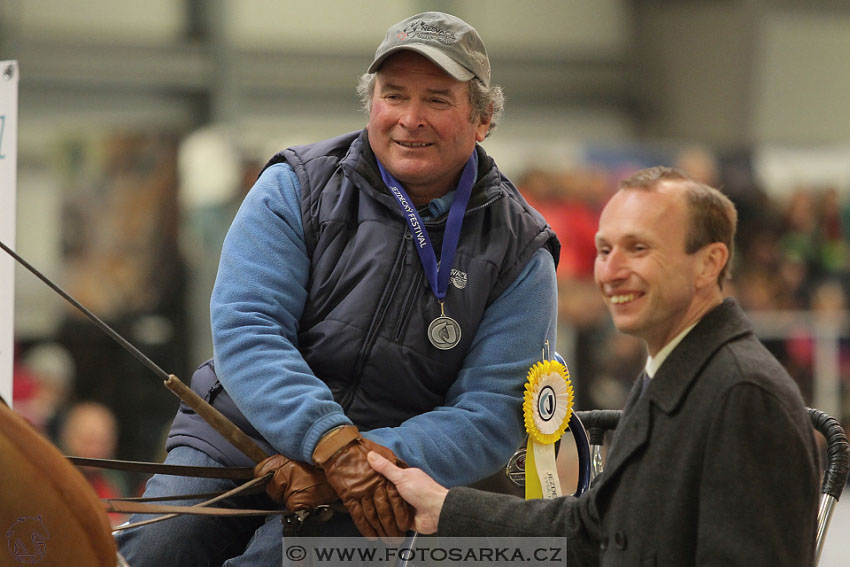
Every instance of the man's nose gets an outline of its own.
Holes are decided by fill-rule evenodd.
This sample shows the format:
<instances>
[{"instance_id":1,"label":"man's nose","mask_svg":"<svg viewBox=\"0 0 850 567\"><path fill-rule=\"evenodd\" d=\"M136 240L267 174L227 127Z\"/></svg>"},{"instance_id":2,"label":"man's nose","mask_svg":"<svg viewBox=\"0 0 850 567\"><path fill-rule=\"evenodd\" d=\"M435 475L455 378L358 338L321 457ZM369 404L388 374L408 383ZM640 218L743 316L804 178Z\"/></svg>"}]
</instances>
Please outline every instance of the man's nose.
<instances>
[{"instance_id":1,"label":"man's nose","mask_svg":"<svg viewBox=\"0 0 850 567\"><path fill-rule=\"evenodd\" d=\"M627 262L624 254L620 251L614 249L604 256L597 256L595 267L595 276L597 281L601 283L615 283L627 278L628 270Z\"/></svg>"},{"instance_id":2,"label":"man's nose","mask_svg":"<svg viewBox=\"0 0 850 567\"><path fill-rule=\"evenodd\" d=\"M424 113L424 106L420 103L415 101L411 101L405 105L398 122L407 129L414 129L425 124Z\"/></svg>"}]
</instances>

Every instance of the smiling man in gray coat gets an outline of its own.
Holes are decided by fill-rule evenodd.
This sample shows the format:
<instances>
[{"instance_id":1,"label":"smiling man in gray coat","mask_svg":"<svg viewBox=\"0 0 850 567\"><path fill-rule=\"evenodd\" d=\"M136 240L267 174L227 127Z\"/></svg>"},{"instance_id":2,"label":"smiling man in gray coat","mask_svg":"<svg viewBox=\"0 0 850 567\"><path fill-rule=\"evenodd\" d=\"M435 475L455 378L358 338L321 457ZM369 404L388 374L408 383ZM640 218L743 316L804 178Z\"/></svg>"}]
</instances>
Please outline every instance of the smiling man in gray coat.
<instances>
[{"instance_id":1,"label":"smiling man in gray coat","mask_svg":"<svg viewBox=\"0 0 850 567\"><path fill-rule=\"evenodd\" d=\"M400 470L376 455L370 456L371 465L397 484L400 494L416 508L416 529L444 536L567 536L570 565L695 565L804 566L813 562L818 500L818 471L813 432L797 385L753 334L753 328L734 299L723 299L722 286L728 275L737 218L733 204L721 192L694 181L678 170L658 167L644 170L625 180L603 210L597 235L596 281L618 330L644 339L649 355L645 370L631 391L610 446L606 469L583 496L529 501L462 488L444 489L416 469Z\"/></svg>"}]
</instances>

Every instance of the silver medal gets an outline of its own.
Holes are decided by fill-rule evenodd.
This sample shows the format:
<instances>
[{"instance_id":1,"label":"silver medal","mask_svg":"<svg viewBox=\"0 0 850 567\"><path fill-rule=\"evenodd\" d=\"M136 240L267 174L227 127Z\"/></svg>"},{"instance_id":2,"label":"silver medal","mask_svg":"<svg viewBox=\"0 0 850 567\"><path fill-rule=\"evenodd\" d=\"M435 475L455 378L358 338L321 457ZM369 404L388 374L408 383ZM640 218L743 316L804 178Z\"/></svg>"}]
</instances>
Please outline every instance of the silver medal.
<instances>
[{"instance_id":1,"label":"silver medal","mask_svg":"<svg viewBox=\"0 0 850 567\"><path fill-rule=\"evenodd\" d=\"M459 324L453 319L445 315L441 315L432 321L428 328L428 338L432 345L441 350L447 350L457 346L461 338L461 330Z\"/></svg>"}]
</instances>

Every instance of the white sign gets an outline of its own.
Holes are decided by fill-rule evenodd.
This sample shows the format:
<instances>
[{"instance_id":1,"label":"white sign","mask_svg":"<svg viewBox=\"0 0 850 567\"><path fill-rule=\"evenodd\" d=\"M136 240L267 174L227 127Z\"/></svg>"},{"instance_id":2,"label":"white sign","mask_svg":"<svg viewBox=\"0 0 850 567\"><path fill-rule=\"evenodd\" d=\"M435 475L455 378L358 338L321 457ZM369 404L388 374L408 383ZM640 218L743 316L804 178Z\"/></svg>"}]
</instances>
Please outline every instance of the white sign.
<instances>
[{"instance_id":1,"label":"white sign","mask_svg":"<svg viewBox=\"0 0 850 567\"><path fill-rule=\"evenodd\" d=\"M17 126L19 69L16 61L0 61L0 240L14 250L15 242L16 176L17 154ZM14 260L4 252L0 258L0 395L8 404L12 404L12 385L14 354Z\"/></svg>"}]
</instances>

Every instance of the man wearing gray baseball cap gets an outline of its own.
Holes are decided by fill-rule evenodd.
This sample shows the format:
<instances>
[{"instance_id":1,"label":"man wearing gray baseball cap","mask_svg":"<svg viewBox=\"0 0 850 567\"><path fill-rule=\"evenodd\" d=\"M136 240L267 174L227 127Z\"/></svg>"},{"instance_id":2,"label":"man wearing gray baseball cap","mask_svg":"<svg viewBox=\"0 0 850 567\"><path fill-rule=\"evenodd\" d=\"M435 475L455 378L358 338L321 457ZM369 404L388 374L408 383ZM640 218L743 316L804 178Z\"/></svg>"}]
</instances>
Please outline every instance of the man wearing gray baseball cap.
<instances>
[{"instance_id":1,"label":"man wearing gray baseball cap","mask_svg":"<svg viewBox=\"0 0 850 567\"><path fill-rule=\"evenodd\" d=\"M295 512L337 502L346 511L317 526L321 536L399 536L411 529L413 516L393 485L369 466L365 455L372 450L395 462L424 469L446 486L469 485L499 471L524 440L521 404L526 375L546 344L555 345L557 298L555 269L560 247L554 233L479 145L499 122L505 102L500 88L491 84L490 63L483 41L473 27L449 13L425 12L391 26L357 88L368 117L365 129L308 145L286 148L269 161L237 213L225 240L210 308L215 358L197 370L190 384L274 456L256 465L257 476L274 473L265 495L249 497L242 507L254 508L274 502ZM130 565L258 565L279 562L282 554L280 520L186 518L130 530L118 539ZM185 407L180 409L168 438L168 463L202 466L253 466ZM233 486L232 481L155 476L148 484L146 496L218 491Z\"/></svg>"},{"instance_id":2,"label":"man wearing gray baseball cap","mask_svg":"<svg viewBox=\"0 0 850 567\"><path fill-rule=\"evenodd\" d=\"M423 55L457 81L466 82L476 77L486 87L490 87L490 64L484 44L476 30L464 21L452 15L440 12L426 12L408 18L389 28L385 38L376 51L375 57L367 72L375 73L389 56L403 50L413 51Z\"/></svg>"}]
</instances>

